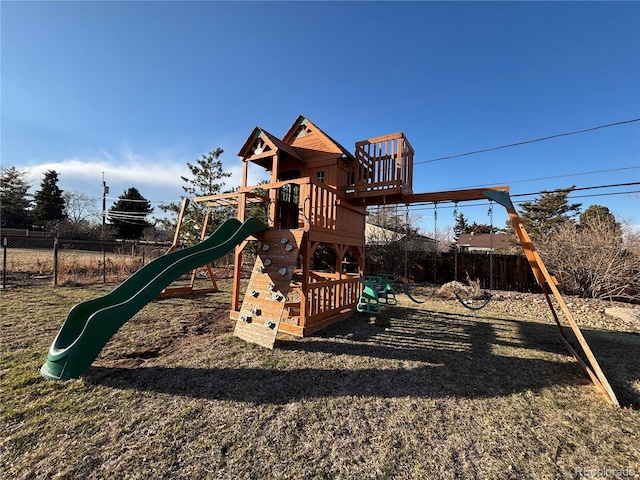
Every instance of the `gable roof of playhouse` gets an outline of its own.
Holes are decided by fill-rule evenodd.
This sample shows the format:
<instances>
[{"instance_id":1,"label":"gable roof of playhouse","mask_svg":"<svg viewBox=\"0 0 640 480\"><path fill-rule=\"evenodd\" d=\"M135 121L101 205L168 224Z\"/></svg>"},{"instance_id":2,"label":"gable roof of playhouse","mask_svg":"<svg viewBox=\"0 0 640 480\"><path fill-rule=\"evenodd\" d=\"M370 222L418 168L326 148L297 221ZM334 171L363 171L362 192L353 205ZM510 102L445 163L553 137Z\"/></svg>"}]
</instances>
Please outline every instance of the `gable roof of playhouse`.
<instances>
[{"instance_id":1,"label":"gable roof of playhouse","mask_svg":"<svg viewBox=\"0 0 640 480\"><path fill-rule=\"evenodd\" d=\"M306 136L312 133L315 133L318 139L328 152L340 154L350 161L356 158L344 147L303 115L299 115L283 138L283 142L293 146L295 148L294 144L297 138Z\"/></svg>"},{"instance_id":2,"label":"gable roof of playhouse","mask_svg":"<svg viewBox=\"0 0 640 480\"><path fill-rule=\"evenodd\" d=\"M255 154L254 147L255 144L258 139L262 139L266 143L270 145L273 150L280 150L285 152L294 158L304 163L304 161L298 154L295 149L278 138L274 135L265 130L260 127L255 127L238 153L238 156L245 158L249 157Z\"/></svg>"}]
</instances>

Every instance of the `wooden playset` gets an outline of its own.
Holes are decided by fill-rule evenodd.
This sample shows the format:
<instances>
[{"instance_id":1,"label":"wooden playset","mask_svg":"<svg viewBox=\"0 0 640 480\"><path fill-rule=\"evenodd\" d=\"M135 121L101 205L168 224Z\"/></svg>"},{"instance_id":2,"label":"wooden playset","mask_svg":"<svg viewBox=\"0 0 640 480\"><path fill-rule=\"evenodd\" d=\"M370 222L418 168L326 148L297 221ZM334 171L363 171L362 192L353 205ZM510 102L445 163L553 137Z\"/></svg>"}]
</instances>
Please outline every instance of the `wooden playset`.
<instances>
[{"instance_id":1,"label":"wooden playset","mask_svg":"<svg viewBox=\"0 0 640 480\"><path fill-rule=\"evenodd\" d=\"M616 398L572 315L557 288L557 282L546 269L510 200L508 186L414 194L412 186L414 149L402 132L357 142L352 154L308 119L300 115L281 140L258 126L253 130L239 152L242 162L242 184L236 192L190 199L213 207L232 203L237 205L237 219L244 222L249 203L264 202L268 207L268 230L245 240L235 248L231 316L236 322L235 335L272 349L278 331L300 336L304 336L355 314L363 289L365 243L364 230L368 206L375 205L452 202L486 199L492 200L505 207L536 278L542 288L559 330L561 340L610 403L617 404ZM257 255L247 287L241 300L241 275L244 250L249 241L259 241ZM568 340L553 303L553 296L586 356L585 361ZM271 176L266 184L246 185L250 166L265 169ZM336 259L332 269L317 268L314 255L320 251ZM215 280L209 269L209 274L215 288Z\"/></svg>"}]
</instances>

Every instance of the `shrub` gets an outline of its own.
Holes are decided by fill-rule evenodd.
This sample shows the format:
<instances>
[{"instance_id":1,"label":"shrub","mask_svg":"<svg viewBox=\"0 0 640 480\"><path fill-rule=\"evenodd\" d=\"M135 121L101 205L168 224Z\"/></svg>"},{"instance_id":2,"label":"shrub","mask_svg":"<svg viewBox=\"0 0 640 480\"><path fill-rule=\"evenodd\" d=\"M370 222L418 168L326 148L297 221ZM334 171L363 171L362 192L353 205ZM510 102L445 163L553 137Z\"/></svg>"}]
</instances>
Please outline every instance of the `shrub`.
<instances>
[{"instance_id":1,"label":"shrub","mask_svg":"<svg viewBox=\"0 0 640 480\"><path fill-rule=\"evenodd\" d=\"M595 216L586 223L577 224L567 223L561 226L556 232L546 235L536 243L549 271L556 276L560 283L560 288L567 293L585 297L613 299L640 302L640 234L633 231L626 225L611 221L607 217Z\"/></svg>"}]
</instances>

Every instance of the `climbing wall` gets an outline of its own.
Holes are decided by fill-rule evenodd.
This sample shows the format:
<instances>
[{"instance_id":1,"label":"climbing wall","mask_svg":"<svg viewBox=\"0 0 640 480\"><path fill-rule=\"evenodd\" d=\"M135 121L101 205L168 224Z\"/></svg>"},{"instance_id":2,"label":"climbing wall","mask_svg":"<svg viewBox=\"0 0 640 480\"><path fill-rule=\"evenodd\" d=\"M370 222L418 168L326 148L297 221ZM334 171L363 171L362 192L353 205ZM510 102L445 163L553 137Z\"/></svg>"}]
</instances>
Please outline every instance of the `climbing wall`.
<instances>
[{"instance_id":1,"label":"climbing wall","mask_svg":"<svg viewBox=\"0 0 640 480\"><path fill-rule=\"evenodd\" d=\"M250 342L272 349L282 317L293 272L304 232L299 230L274 230L264 232L256 260L236 323L234 334L238 337Z\"/></svg>"}]
</instances>

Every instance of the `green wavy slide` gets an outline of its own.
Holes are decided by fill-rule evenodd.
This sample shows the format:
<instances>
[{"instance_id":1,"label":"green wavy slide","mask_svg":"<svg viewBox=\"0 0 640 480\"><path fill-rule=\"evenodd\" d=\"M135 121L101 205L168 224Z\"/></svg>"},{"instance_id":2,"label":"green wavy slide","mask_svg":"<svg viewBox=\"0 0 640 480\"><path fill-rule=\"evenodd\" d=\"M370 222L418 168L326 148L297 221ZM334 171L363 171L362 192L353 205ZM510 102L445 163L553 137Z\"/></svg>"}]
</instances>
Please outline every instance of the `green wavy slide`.
<instances>
[{"instance_id":1,"label":"green wavy slide","mask_svg":"<svg viewBox=\"0 0 640 480\"><path fill-rule=\"evenodd\" d=\"M201 243L188 248L171 252L149 263L134 274L105 296L76 304L70 311L48 352L47 359L40 371L43 377L50 379L65 379L78 377L86 371L112 336L132 317L174 280L197 267L213 261L227 253L249 236L266 229L265 225L257 218L250 218L243 223L236 219L227 220L217 230Z\"/></svg>"}]
</instances>

